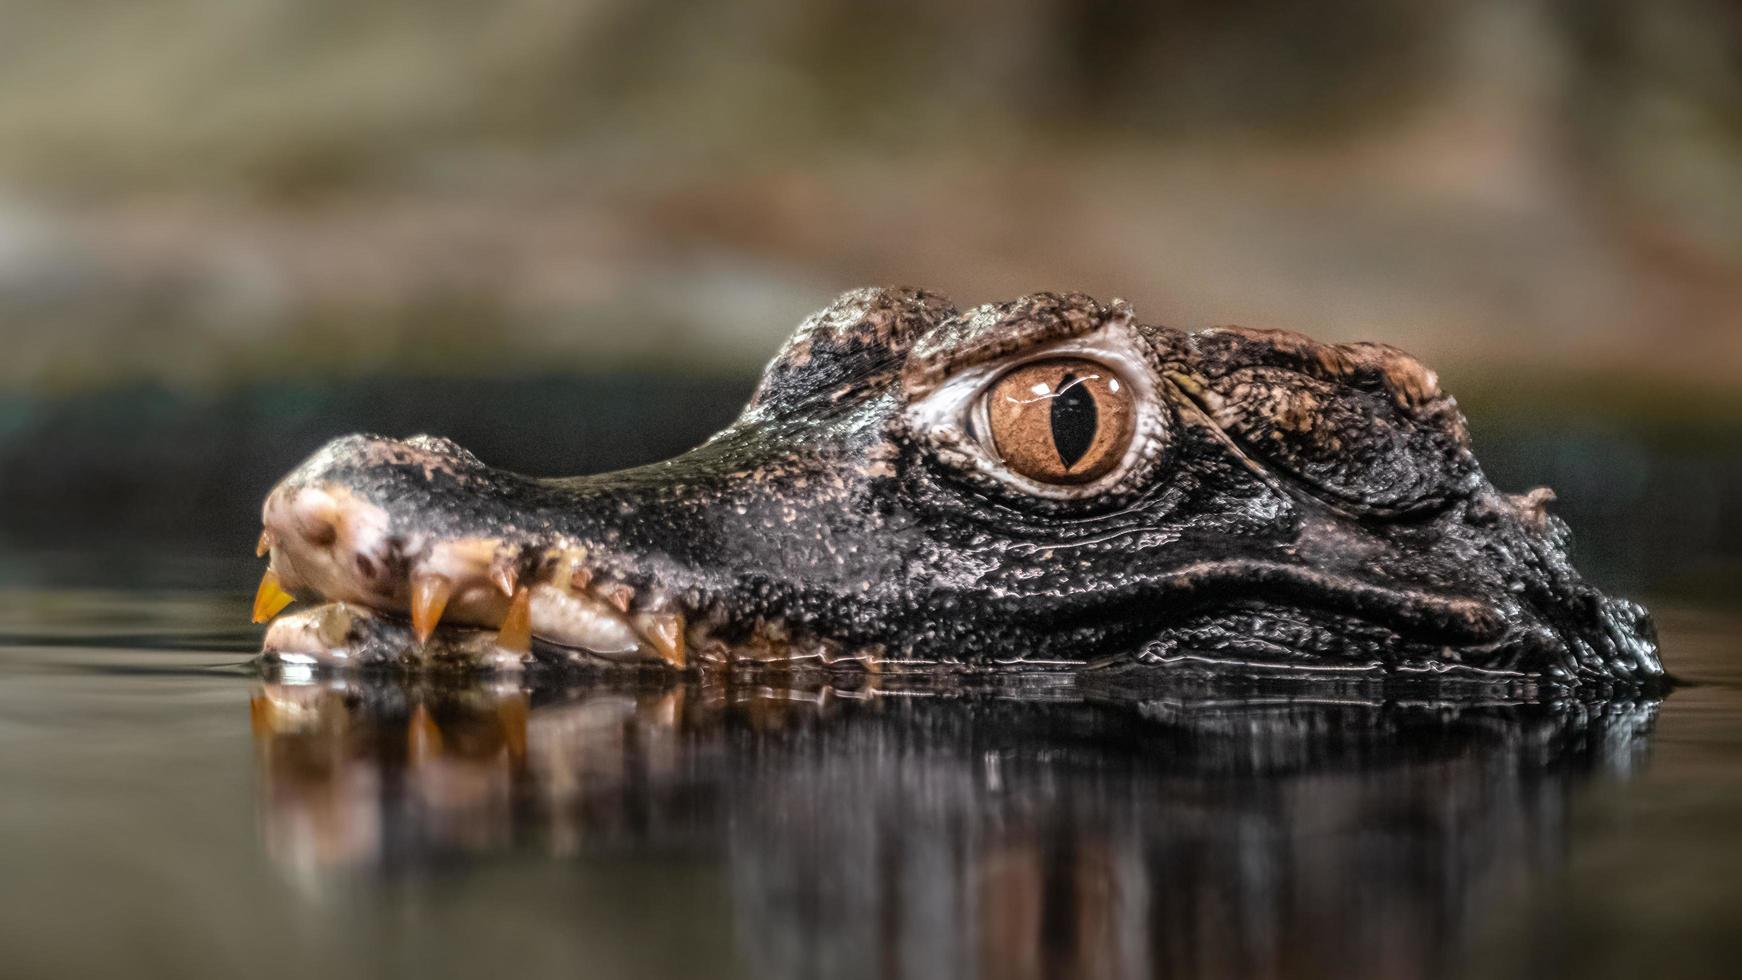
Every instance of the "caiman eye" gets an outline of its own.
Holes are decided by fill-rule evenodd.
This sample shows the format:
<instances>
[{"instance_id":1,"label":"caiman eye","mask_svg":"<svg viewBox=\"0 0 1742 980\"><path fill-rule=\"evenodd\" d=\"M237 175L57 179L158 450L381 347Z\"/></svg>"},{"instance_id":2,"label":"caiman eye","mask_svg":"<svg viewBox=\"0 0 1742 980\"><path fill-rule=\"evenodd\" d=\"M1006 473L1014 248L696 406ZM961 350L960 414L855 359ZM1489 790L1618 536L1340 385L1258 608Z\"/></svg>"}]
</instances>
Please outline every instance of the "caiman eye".
<instances>
[{"instance_id":1,"label":"caiman eye","mask_svg":"<svg viewBox=\"0 0 1742 980\"><path fill-rule=\"evenodd\" d=\"M1091 482L1113 470L1124 457L1133 437L1136 413L1132 391L1109 367L1082 358L1056 358L1025 363L1008 371L984 392L983 412L993 448L1006 466L1025 477L1046 484L1075 485Z\"/></svg>"}]
</instances>

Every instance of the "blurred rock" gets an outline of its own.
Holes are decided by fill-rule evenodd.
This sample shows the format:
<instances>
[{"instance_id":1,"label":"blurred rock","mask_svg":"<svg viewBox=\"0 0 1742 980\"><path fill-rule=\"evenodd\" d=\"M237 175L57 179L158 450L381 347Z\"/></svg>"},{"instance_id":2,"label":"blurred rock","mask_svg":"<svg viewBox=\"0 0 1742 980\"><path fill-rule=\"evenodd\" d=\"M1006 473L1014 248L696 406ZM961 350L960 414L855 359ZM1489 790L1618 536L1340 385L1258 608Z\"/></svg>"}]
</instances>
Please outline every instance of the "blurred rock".
<instances>
[{"instance_id":1,"label":"blurred rock","mask_svg":"<svg viewBox=\"0 0 1742 980\"><path fill-rule=\"evenodd\" d=\"M83 5L0 0L0 190L0 316L8 341L0 390L37 391L147 381L208 386L295 375L664 367L740 374L760 364L798 320L842 288L883 281L930 285L966 305L1045 287L1130 298L1144 316L1186 327L1230 322L1400 343L1433 361L1455 390L1554 378L1602 403L1601 377L1658 393L1667 412L1742 411L1733 380L1742 354L1742 32L1720 0L1671 0L1663 5L1339 1L1308 14L1279 0L1133 5L1029 0L1015 6L761 2L721 11L667 3L518 1L487 7L242 0Z\"/></svg>"}]
</instances>

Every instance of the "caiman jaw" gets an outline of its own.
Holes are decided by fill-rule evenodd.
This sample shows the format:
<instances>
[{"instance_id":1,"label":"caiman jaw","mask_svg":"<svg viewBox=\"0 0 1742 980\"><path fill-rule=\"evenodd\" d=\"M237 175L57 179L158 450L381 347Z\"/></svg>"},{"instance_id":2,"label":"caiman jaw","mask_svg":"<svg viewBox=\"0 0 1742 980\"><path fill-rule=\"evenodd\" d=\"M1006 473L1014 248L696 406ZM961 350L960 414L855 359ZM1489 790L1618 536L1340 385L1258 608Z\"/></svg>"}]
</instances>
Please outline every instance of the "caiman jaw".
<instances>
[{"instance_id":1,"label":"caiman jaw","mask_svg":"<svg viewBox=\"0 0 1742 980\"><path fill-rule=\"evenodd\" d=\"M408 618L418 647L427 647L441 625L494 632L491 661L499 666L530 658L534 639L579 657L615 662L645 662L683 668L686 662L686 617L668 597L602 576L590 562L588 546L562 537L499 533L445 537L398 525L388 512L340 483L308 477L300 470L269 494L263 512L262 548L270 560L253 608L256 622L271 618L294 598L329 601ZM314 646L336 647L332 616L357 616L355 607L342 615L314 611L280 618L267 633L268 653L318 655ZM441 443L414 439L403 442L381 440L350 450L390 454L397 458L439 468L465 464ZM470 636L468 646L480 646L477 636Z\"/></svg>"}]
</instances>

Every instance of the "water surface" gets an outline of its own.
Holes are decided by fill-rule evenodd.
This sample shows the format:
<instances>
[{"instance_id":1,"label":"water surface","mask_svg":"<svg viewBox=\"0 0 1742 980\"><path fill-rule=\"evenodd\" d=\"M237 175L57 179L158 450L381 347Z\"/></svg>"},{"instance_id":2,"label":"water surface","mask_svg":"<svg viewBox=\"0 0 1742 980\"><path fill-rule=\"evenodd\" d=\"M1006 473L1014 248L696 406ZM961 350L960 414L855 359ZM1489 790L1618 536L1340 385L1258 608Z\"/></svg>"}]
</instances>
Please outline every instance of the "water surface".
<instances>
[{"instance_id":1,"label":"water surface","mask_svg":"<svg viewBox=\"0 0 1742 980\"><path fill-rule=\"evenodd\" d=\"M1735 617L1673 608L1662 611L1668 663L1691 682L1665 699L1514 701L1326 688L1213 691L1054 683L912 691L877 682L596 683L546 688L257 676L247 662L257 641L240 594L13 588L0 593L0 962L5 976L1082 976L1725 976L1742 948L1742 683Z\"/></svg>"}]
</instances>

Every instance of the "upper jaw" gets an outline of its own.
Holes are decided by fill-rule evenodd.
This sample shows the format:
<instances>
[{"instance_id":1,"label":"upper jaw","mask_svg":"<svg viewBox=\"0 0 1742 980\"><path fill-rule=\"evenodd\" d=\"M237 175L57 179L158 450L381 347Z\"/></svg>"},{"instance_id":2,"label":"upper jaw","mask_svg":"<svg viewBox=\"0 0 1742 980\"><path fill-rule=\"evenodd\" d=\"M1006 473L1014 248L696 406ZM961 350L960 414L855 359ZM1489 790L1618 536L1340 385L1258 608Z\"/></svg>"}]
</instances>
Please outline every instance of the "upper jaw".
<instances>
[{"instance_id":1,"label":"upper jaw","mask_svg":"<svg viewBox=\"0 0 1742 980\"><path fill-rule=\"evenodd\" d=\"M352 437L328 445L271 491L263 508L262 552L271 559L262 597L274 587L295 598L343 603L352 608L408 617L414 638L425 646L440 625L491 631L491 649L524 660L531 656L532 638L594 658L684 667L691 644L690 612L657 587L633 583L620 572L628 563L593 535L582 536L531 518L501 502L502 490L516 483L529 493L541 489L537 482L487 469L456 446L441 440ZM268 640L269 652L312 654L336 634L333 624L290 620ZM270 616L272 600L255 609Z\"/></svg>"},{"instance_id":2,"label":"upper jaw","mask_svg":"<svg viewBox=\"0 0 1742 980\"><path fill-rule=\"evenodd\" d=\"M352 436L324 447L271 491L263 508L262 554L271 559L256 618L269 618L290 598L329 602L331 606L289 615L267 633L266 654L279 660L342 664L390 659L425 666L441 661L507 668L535 663L647 665L667 669L728 663L840 664L849 669L876 669L881 650L816 632L807 618L787 608L781 582L805 580L834 595L816 574L776 567L787 560L800 569L830 546L827 530L802 517L776 492L753 446L722 468L718 454L662 464L659 471L544 482L491 468L446 440ZM806 491L812 504L831 492L812 483ZM854 582L878 577L854 571Z\"/></svg>"}]
</instances>

